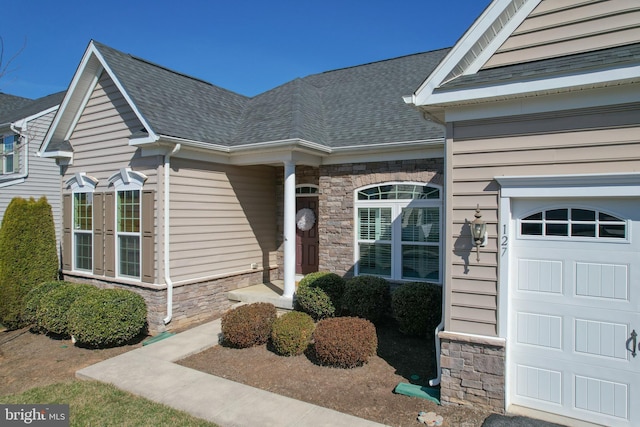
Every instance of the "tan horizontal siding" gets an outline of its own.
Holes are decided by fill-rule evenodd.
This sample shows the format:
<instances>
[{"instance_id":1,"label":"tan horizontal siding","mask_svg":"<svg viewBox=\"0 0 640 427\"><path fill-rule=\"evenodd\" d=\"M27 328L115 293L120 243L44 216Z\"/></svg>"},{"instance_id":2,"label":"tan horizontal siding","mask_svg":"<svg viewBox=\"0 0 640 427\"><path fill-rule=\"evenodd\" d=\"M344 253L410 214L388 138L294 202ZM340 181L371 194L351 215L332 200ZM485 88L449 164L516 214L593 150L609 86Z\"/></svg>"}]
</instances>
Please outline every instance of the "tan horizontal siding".
<instances>
[{"instance_id":1,"label":"tan horizontal siding","mask_svg":"<svg viewBox=\"0 0 640 427\"><path fill-rule=\"evenodd\" d=\"M177 158L172 161L171 181L171 262L172 276L175 281L196 279L217 275L229 274L250 269L254 263L263 268L276 263L276 213L275 170L270 167L239 167L191 161Z\"/></svg>"},{"instance_id":2,"label":"tan horizontal siding","mask_svg":"<svg viewBox=\"0 0 640 427\"><path fill-rule=\"evenodd\" d=\"M489 68L543 59L633 43L640 40L640 3L628 0L591 1L581 0L568 1L544 0L503 44L482 68Z\"/></svg>"},{"instance_id":3,"label":"tan horizontal siding","mask_svg":"<svg viewBox=\"0 0 640 427\"><path fill-rule=\"evenodd\" d=\"M640 105L617 108L637 124L609 129L590 129L582 116L596 113L582 110L573 112L581 116L576 118L568 114L560 114L555 125L566 130L560 133L552 133L506 136L518 128L546 130L546 116L528 116L453 123L449 132L456 135L456 127L464 128L464 138L459 140L454 138L450 149L453 171L450 189L452 222L449 232L452 252L450 270L450 312L447 320L449 330L466 333L495 335L497 313L486 302L496 300L498 285L498 264L500 245L498 225L499 217L499 192L494 176L550 175L629 172L640 171ZM480 262L476 262L476 254L470 234L469 223L474 220L475 207L480 204L482 219L487 223L488 243L480 252ZM619 126L618 115L604 115L600 127L607 127L607 119L612 126ZM473 139L473 134L480 134L481 138ZM492 138L488 134L499 135ZM523 126L518 125L520 119Z\"/></svg>"}]
</instances>

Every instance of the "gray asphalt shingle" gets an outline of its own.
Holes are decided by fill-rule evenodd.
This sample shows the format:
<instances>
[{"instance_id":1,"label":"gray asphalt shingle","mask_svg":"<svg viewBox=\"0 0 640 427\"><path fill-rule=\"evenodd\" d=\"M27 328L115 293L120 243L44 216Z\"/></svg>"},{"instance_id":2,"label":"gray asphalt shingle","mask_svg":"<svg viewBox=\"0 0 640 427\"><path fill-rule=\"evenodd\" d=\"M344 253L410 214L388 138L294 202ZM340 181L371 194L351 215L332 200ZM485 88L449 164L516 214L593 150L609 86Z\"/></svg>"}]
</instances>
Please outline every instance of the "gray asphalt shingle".
<instances>
[{"instance_id":1,"label":"gray asphalt shingle","mask_svg":"<svg viewBox=\"0 0 640 427\"><path fill-rule=\"evenodd\" d=\"M249 98L121 52L99 43L93 42L142 115L156 134L228 146L234 146L299 138L330 147L339 147L419 140L443 137L442 128L423 119L420 113L405 104L402 96L413 92L449 51L445 49L412 55L313 75L292 81L256 96Z\"/></svg>"}]
</instances>

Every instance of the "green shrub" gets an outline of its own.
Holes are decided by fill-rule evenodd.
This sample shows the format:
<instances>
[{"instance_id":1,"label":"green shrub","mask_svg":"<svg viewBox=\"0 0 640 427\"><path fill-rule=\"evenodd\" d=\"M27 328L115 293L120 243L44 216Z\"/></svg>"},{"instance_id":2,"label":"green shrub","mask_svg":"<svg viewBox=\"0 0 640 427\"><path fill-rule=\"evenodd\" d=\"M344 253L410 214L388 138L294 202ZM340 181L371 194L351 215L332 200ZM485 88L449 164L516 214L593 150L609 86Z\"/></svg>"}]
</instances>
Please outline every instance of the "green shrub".
<instances>
[{"instance_id":1,"label":"green shrub","mask_svg":"<svg viewBox=\"0 0 640 427\"><path fill-rule=\"evenodd\" d=\"M351 368L362 365L368 361L370 357L376 354L378 344L375 326L369 320L353 317L340 317L321 320L318 324L313 335L315 352L319 362L324 365L345 368Z\"/></svg>"},{"instance_id":2,"label":"green shrub","mask_svg":"<svg viewBox=\"0 0 640 427\"><path fill-rule=\"evenodd\" d=\"M69 336L68 319L68 313L71 306L77 298L88 293L99 292L96 287L86 284L64 283L42 296L36 315L38 329L51 333L63 336Z\"/></svg>"},{"instance_id":3,"label":"green shrub","mask_svg":"<svg viewBox=\"0 0 640 427\"><path fill-rule=\"evenodd\" d=\"M305 275L300 281L299 286L306 287L306 286L319 288L325 292L330 299L336 310L341 306L341 300L344 292L345 280L340 276L334 273L328 272L316 272Z\"/></svg>"},{"instance_id":4,"label":"green shrub","mask_svg":"<svg viewBox=\"0 0 640 427\"><path fill-rule=\"evenodd\" d=\"M335 273L325 272L316 272L308 274L300 281L296 294L296 299L297 309L307 313L315 320L332 317L340 313L345 284L344 279Z\"/></svg>"},{"instance_id":5,"label":"green shrub","mask_svg":"<svg viewBox=\"0 0 640 427\"><path fill-rule=\"evenodd\" d=\"M278 315L274 304L264 303L254 303L247 305L243 305L229 311L222 316L221 323L223 337L225 342L231 346L238 348L246 348L266 343L270 337L273 323Z\"/></svg>"},{"instance_id":6,"label":"green shrub","mask_svg":"<svg viewBox=\"0 0 640 427\"><path fill-rule=\"evenodd\" d=\"M58 276L58 262L56 246L55 228L51 208L46 199L43 197L37 201L32 198L28 200L17 198L12 199L5 212L0 229L0 322L10 329L18 329L26 324L21 318L27 293L34 287L41 283L56 280Z\"/></svg>"},{"instance_id":7,"label":"green shrub","mask_svg":"<svg viewBox=\"0 0 640 427\"><path fill-rule=\"evenodd\" d=\"M143 297L131 291L122 289L102 289L95 292L90 292L80 296L71 304L68 315L68 325L69 333L76 339L77 343L93 347L111 347L125 344L137 336L146 328L147 308Z\"/></svg>"},{"instance_id":8,"label":"green shrub","mask_svg":"<svg viewBox=\"0 0 640 427\"><path fill-rule=\"evenodd\" d=\"M30 325L32 332L40 333L47 332L40 329L37 324L37 311L43 296L52 290L66 283L62 281L54 281L41 284L29 291L25 298L24 308L21 316L24 323Z\"/></svg>"},{"instance_id":9,"label":"green shrub","mask_svg":"<svg viewBox=\"0 0 640 427\"><path fill-rule=\"evenodd\" d=\"M298 286L296 293L296 309L310 315L315 320L320 320L326 318L335 316L335 308L327 294L319 288L304 286Z\"/></svg>"},{"instance_id":10,"label":"green shrub","mask_svg":"<svg viewBox=\"0 0 640 427\"><path fill-rule=\"evenodd\" d=\"M442 307L442 290L439 285L415 282L406 284L401 286L392 293L392 308L394 316L398 322L400 331L406 334L411 335L423 336L432 332L441 320Z\"/></svg>"},{"instance_id":11,"label":"green shrub","mask_svg":"<svg viewBox=\"0 0 640 427\"><path fill-rule=\"evenodd\" d=\"M346 283L343 298L343 309L347 311L350 315L367 319L374 323L379 322L390 309L390 286L388 281L383 278L372 276L359 276L349 279Z\"/></svg>"},{"instance_id":12,"label":"green shrub","mask_svg":"<svg viewBox=\"0 0 640 427\"><path fill-rule=\"evenodd\" d=\"M289 356L302 354L309 344L315 327L314 321L308 314L296 311L292 311L286 313L274 321L272 328L271 339L275 352L280 355Z\"/></svg>"}]
</instances>

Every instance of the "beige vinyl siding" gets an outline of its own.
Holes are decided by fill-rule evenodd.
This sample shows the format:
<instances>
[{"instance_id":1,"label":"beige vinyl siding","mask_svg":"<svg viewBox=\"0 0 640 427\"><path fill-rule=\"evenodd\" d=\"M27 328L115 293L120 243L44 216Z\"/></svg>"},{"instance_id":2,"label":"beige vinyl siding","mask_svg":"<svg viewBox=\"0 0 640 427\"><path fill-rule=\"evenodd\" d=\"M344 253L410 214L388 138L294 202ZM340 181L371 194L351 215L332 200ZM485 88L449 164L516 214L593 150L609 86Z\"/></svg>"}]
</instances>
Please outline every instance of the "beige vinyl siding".
<instances>
[{"instance_id":1,"label":"beige vinyl siding","mask_svg":"<svg viewBox=\"0 0 640 427\"><path fill-rule=\"evenodd\" d=\"M270 167L239 167L190 161L172 158L171 185L171 274L175 282L225 275L250 270L254 262L259 268L267 268L271 265L276 265L276 206L275 169Z\"/></svg>"},{"instance_id":2,"label":"beige vinyl siding","mask_svg":"<svg viewBox=\"0 0 640 427\"><path fill-rule=\"evenodd\" d=\"M453 225L449 236L452 253L448 294L450 310L447 316L447 330L482 335L496 335L497 315L499 239L498 220L499 189L494 176L507 176L582 174L629 172L640 170L640 103L618 107L616 115L607 115L608 109L599 109L574 111L575 116L564 114L552 124L548 123L549 114L533 115L503 119L457 122L450 125L451 174L450 211ZM476 253L472 243L468 222L473 221L476 204L480 205L483 220L487 223L489 240L486 247L481 248L480 262L476 262ZM602 121L593 123L596 128L590 128L582 117L585 113L609 117L611 129L601 129L608 125ZM508 136L509 128L525 128L529 127L539 131L513 136ZM623 125L618 124L615 117L620 114L635 118L635 125L630 121ZM545 132L550 125L554 128L554 133ZM481 134L483 138L472 138L473 133Z\"/></svg>"},{"instance_id":3,"label":"beige vinyl siding","mask_svg":"<svg viewBox=\"0 0 640 427\"><path fill-rule=\"evenodd\" d=\"M125 168L130 168L147 176L142 190L154 190L155 205L157 206L158 167L163 161L162 156L140 157L137 148L129 145L129 139L133 133L138 132L143 126L117 87L107 74L103 73L84 108L70 137L70 142L73 148L73 163L65 168L63 182L63 192L70 191L64 187L65 182L77 173L85 173L99 180L95 192L105 194L105 215L113 216L115 207L111 198L115 188L108 186L108 178ZM114 276L115 249L112 230L107 229L104 236L105 252L104 275ZM153 256L153 265L158 266L158 254L157 245L154 245ZM158 209L152 209L154 217L153 224L158 224ZM155 283L159 282L156 276Z\"/></svg>"},{"instance_id":4,"label":"beige vinyl siding","mask_svg":"<svg viewBox=\"0 0 640 427\"><path fill-rule=\"evenodd\" d=\"M543 0L482 68L488 68L532 61L634 43L640 40L640 2L633 0L611 0L605 1L583 0Z\"/></svg>"},{"instance_id":5,"label":"beige vinyl siding","mask_svg":"<svg viewBox=\"0 0 640 427\"><path fill-rule=\"evenodd\" d=\"M52 209L56 231L58 246L61 238L61 205L60 170L54 159L39 157L37 153L56 112L56 110L34 119L27 123L26 136L28 140L28 175L23 182L19 182L0 188L0 221L8 205L14 197L28 198L32 197L36 199L45 196ZM21 151L16 158L19 163L20 171L15 174L20 175L25 173L26 152L24 150L24 143L20 143ZM4 180L11 180L11 175L0 175L0 183Z\"/></svg>"}]
</instances>

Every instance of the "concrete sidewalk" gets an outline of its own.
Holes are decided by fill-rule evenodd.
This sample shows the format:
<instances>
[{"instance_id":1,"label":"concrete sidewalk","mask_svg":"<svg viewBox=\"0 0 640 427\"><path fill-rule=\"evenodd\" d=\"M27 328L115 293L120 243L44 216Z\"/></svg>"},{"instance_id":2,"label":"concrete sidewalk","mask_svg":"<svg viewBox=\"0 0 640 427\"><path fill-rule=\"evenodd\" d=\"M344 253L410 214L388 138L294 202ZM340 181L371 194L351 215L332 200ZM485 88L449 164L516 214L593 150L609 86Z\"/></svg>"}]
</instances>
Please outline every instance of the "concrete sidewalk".
<instances>
[{"instance_id":1,"label":"concrete sidewalk","mask_svg":"<svg viewBox=\"0 0 640 427\"><path fill-rule=\"evenodd\" d=\"M154 343L93 365L75 372L78 379L95 380L112 384L121 389L186 412L224 427L231 426L343 426L364 427L382 426L377 423L231 381L175 364L179 360L218 344L221 327L218 319Z\"/></svg>"}]
</instances>

